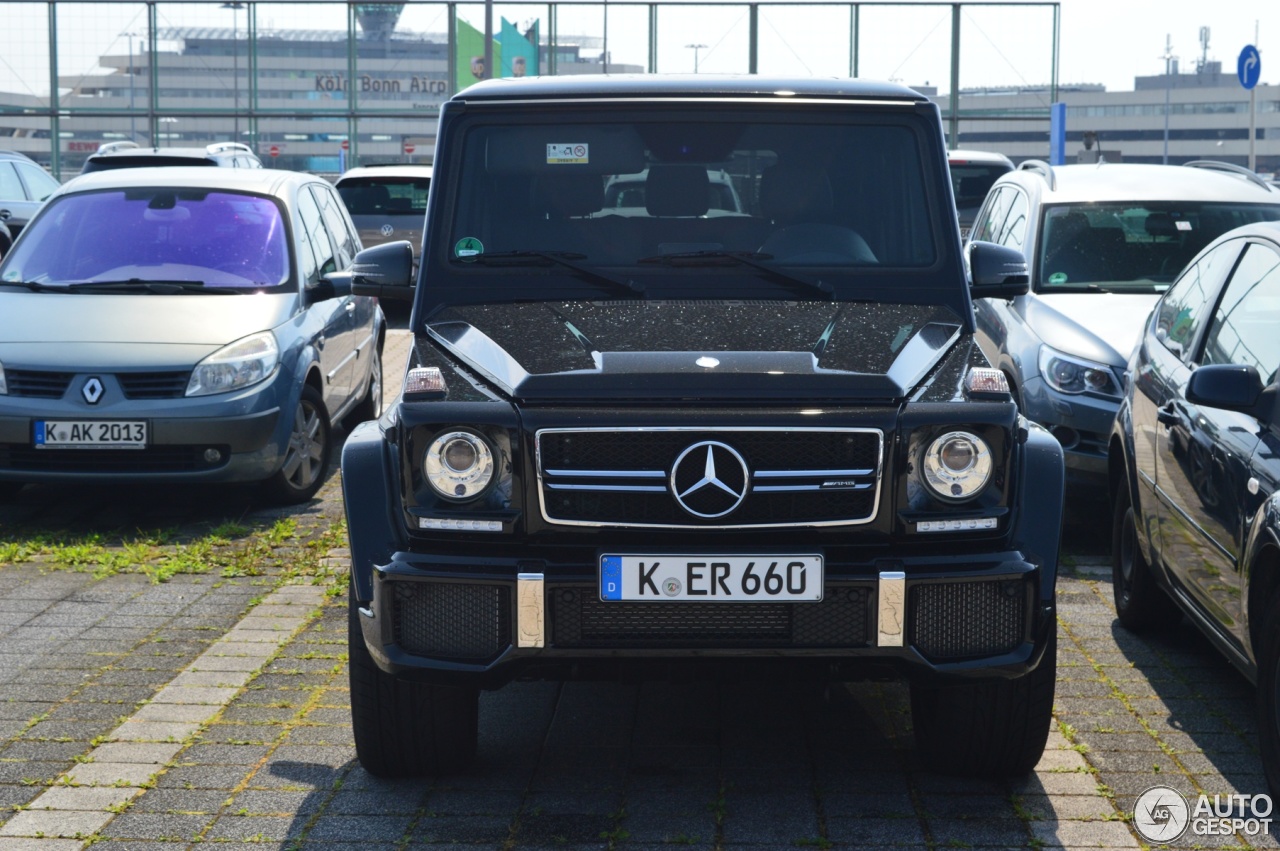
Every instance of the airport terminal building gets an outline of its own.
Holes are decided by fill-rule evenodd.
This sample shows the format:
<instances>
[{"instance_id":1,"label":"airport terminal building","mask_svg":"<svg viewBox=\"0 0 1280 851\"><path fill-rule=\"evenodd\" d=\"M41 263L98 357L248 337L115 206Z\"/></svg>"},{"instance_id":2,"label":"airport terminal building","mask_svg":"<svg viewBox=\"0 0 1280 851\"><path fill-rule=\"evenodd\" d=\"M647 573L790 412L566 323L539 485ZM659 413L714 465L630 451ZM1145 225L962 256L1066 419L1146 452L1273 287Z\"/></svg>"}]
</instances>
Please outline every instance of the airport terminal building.
<instances>
[{"instance_id":1,"label":"airport terminal building","mask_svg":"<svg viewBox=\"0 0 1280 851\"><path fill-rule=\"evenodd\" d=\"M54 106L34 81L21 92L0 92L0 147L24 152L66 179L103 143L131 139L143 145L196 146L233 139L249 144L269 166L333 174L355 164L379 161L430 162L439 105L475 79L471 71L482 36L460 18L452 17L441 32L415 32L398 23L400 4L354 4L352 25L341 31L277 29L254 22L246 27L161 26L158 20L122 50L99 56L91 73L57 74L59 94ZM1249 159L1249 92L1212 60L1189 72L1137 78L1133 91L1107 91L1097 85L1066 85L961 91L952 146L998 151L1016 160L1049 158L1049 108L1055 97L1067 105L1067 161L1179 162L1213 158L1247 166ZM504 20L494 50L524 44L530 60L495 62L499 75L646 72L645 66L605 64L599 39L558 35L552 20L519 30ZM1260 173L1280 173L1280 86L1260 84L1255 91L1255 159ZM938 103L949 126L951 97L925 89Z\"/></svg>"}]
</instances>

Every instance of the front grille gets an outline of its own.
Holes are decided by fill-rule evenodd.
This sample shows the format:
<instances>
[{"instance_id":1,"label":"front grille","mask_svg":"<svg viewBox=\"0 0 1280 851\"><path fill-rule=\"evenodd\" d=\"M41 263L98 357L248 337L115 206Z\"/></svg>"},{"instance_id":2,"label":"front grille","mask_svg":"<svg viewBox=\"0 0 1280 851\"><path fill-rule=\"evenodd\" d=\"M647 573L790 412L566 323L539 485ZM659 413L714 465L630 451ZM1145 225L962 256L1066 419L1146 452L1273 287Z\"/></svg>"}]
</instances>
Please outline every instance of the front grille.
<instances>
[{"instance_id":1,"label":"front grille","mask_svg":"<svg viewBox=\"0 0 1280 851\"><path fill-rule=\"evenodd\" d=\"M551 643L560 648L848 648L865 646L869 639L869 591L860 587L828 587L821 603L636 603L600 601L594 589L558 589L551 592Z\"/></svg>"},{"instance_id":2,"label":"front grille","mask_svg":"<svg viewBox=\"0 0 1280 851\"><path fill-rule=\"evenodd\" d=\"M948 659L998 655L1013 651L1026 637L1026 616L1029 595L1027 582L1021 580L986 581L918 584L911 588L909 601L910 643L929 659Z\"/></svg>"},{"instance_id":3,"label":"front grille","mask_svg":"<svg viewBox=\"0 0 1280 851\"><path fill-rule=\"evenodd\" d=\"M190 373L186 371L172 372L121 373L116 376L122 388L124 395L129 399L158 399L183 397L188 386Z\"/></svg>"},{"instance_id":4,"label":"front grille","mask_svg":"<svg viewBox=\"0 0 1280 851\"><path fill-rule=\"evenodd\" d=\"M768 430L644 428L621 430L545 430L538 433L538 463L545 518L552 523L629 526L690 527L736 527L866 523L875 517L879 489L882 433L874 429L806 429ZM701 448L686 452L705 441L722 444L733 451L719 454L717 474L729 488L697 488L707 456ZM749 474L744 478L731 453L739 455ZM680 460L675 489L671 484L673 467ZM741 502L734 508L735 492L744 490Z\"/></svg>"},{"instance_id":5,"label":"front grille","mask_svg":"<svg viewBox=\"0 0 1280 851\"><path fill-rule=\"evenodd\" d=\"M392 600L393 608L394 640L410 654L439 658L480 661L492 659L511 644L510 590L507 586L445 583L395 582Z\"/></svg>"},{"instance_id":6,"label":"front grille","mask_svg":"<svg viewBox=\"0 0 1280 851\"><path fill-rule=\"evenodd\" d=\"M75 373L9 369L5 369L5 376L8 394L17 397L28 397L58 399L63 396Z\"/></svg>"},{"instance_id":7,"label":"front grille","mask_svg":"<svg viewBox=\"0 0 1280 851\"><path fill-rule=\"evenodd\" d=\"M138 474L198 472L210 470L224 465L230 454L230 446L195 446L175 445L153 446L142 449L35 449L29 445L0 445L0 469L27 472L76 473L134 473ZM208 448L218 449L221 460L211 463L203 457Z\"/></svg>"}]
</instances>

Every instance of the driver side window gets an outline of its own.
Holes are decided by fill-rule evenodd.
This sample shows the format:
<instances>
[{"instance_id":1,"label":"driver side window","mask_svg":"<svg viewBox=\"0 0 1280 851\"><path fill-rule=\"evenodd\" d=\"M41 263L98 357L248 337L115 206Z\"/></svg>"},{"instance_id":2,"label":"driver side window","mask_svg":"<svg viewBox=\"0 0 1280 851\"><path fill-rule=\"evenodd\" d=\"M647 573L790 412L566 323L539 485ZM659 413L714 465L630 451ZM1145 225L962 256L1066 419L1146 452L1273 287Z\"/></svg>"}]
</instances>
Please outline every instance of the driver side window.
<instances>
[{"instance_id":1,"label":"driver side window","mask_svg":"<svg viewBox=\"0 0 1280 851\"><path fill-rule=\"evenodd\" d=\"M321 212L309 190L305 187L298 193L298 208L301 227L298 234L299 238L304 286L315 286L322 276L336 270L333 249L323 224Z\"/></svg>"},{"instance_id":2,"label":"driver side window","mask_svg":"<svg viewBox=\"0 0 1280 851\"><path fill-rule=\"evenodd\" d=\"M1220 283L1230 269L1241 248L1241 240L1233 240L1219 246L1188 268L1161 300L1156 311L1155 332L1157 339L1168 349L1182 360L1189 363L1192 355L1191 348L1212 306L1211 299L1218 290Z\"/></svg>"},{"instance_id":3,"label":"driver side window","mask_svg":"<svg viewBox=\"0 0 1280 851\"><path fill-rule=\"evenodd\" d=\"M1280 363L1280 335L1275 332L1280 326L1280 255L1268 247L1255 243L1248 246L1222 298L1209 329L1201 362L1205 364L1235 364L1255 367L1265 385L1274 382Z\"/></svg>"}]
</instances>

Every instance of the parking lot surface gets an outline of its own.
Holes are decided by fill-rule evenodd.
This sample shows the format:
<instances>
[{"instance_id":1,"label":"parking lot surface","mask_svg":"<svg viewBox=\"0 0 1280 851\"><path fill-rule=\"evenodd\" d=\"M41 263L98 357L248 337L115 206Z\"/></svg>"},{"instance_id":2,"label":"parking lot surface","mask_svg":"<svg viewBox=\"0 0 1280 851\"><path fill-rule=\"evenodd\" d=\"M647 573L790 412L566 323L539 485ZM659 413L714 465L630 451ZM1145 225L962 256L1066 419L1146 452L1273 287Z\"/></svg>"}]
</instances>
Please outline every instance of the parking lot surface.
<instances>
[{"instance_id":1,"label":"parking lot surface","mask_svg":"<svg viewBox=\"0 0 1280 851\"><path fill-rule=\"evenodd\" d=\"M577 848L875 847L1140 848L1129 818L1139 794L1158 783L1194 794L1262 793L1266 788L1256 742L1253 689L1187 622L1138 638L1116 626L1112 610L1105 494L1071 493L1059 603L1059 674L1050 746L1034 775L1017 782L985 783L933 775L920 766L913 747L907 690L898 683L859 683L827 690L778 683L518 683L482 696L479 759L463 776L395 782L373 779L355 762L348 707L341 491L335 469L315 501L300 508L263 510L243 491L33 488L0 509L0 851L171 851L209 843L236 849ZM1194 836L1189 831L1173 847L1275 847L1274 839ZM388 338L388 392L391 396L410 339L402 330Z\"/></svg>"}]
</instances>

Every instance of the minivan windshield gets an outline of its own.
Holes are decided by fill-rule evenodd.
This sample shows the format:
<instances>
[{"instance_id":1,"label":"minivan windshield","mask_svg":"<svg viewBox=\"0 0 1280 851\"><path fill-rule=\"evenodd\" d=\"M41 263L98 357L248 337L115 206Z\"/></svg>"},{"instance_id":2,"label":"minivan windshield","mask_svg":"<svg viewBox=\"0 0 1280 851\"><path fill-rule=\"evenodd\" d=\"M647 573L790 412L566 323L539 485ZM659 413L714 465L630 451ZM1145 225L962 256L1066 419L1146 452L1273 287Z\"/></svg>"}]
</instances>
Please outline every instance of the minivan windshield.
<instances>
[{"instance_id":1,"label":"minivan windshield","mask_svg":"<svg viewBox=\"0 0 1280 851\"><path fill-rule=\"evenodd\" d=\"M65 195L55 199L31 225L0 267L0 282L22 282L51 286L115 282L152 282L195 283L210 287L272 288L288 285L291 279L289 245L279 207L267 197L204 189L132 188Z\"/></svg>"},{"instance_id":2,"label":"minivan windshield","mask_svg":"<svg viewBox=\"0 0 1280 851\"><path fill-rule=\"evenodd\" d=\"M498 265L484 262L483 254L568 252L583 266L622 268L631 276L760 277L760 270L740 263L696 264L654 262L665 256L733 252L781 267L834 267L848 277L859 271L929 267L940 256L934 233L920 130L913 118L886 113L872 116L844 116L828 110L767 110L745 107L660 114L636 107L531 115L522 123L477 121L466 132L458 168L436 178L456 182L454 209L430 226L444 230L431 241L448 251L443 260L454 274L492 272Z\"/></svg>"}]
</instances>

